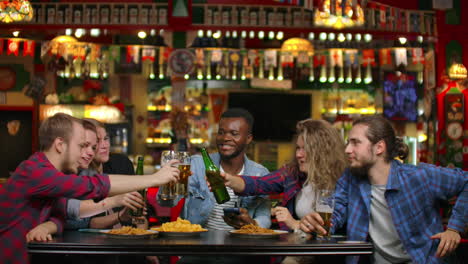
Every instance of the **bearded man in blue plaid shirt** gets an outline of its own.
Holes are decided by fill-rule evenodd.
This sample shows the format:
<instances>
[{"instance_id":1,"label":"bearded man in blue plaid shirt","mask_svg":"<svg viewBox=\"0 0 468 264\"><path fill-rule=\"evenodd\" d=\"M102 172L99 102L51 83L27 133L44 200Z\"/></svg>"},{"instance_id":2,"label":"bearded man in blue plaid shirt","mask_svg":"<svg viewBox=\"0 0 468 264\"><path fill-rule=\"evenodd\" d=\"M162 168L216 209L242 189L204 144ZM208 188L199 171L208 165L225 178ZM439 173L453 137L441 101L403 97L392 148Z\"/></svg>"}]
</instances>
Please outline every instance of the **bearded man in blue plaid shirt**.
<instances>
[{"instance_id":1,"label":"bearded man in blue plaid shirt","mask_svg":"<svg viewBox=\"0 0 468 264\"><path fill-rule=\"evenodd\" d=\"M364 117L355 121L349 135L346 151L350 165L338 182L336 188L336 203L333 215L331 232L346 224L348 240L372 241L375 250L370 259L372 263L444 263L448 261L447 256L457 248L461 238L459 233L465 229L468 217L468 173L458 169L444 168L422 163L417 166L402 163L394 158L404 159L408 153L408 147L397 137L389 121L381 116L376 115ZM322 218L315 212L302 219L300 226L303 231L310 232L324 233ZM446 231L444 231L438 204L440 200L446 200L458 196L452 211ZM347 257L347 263L358 263L360 259L356 256Z\"/></svg>"}]
</instances>

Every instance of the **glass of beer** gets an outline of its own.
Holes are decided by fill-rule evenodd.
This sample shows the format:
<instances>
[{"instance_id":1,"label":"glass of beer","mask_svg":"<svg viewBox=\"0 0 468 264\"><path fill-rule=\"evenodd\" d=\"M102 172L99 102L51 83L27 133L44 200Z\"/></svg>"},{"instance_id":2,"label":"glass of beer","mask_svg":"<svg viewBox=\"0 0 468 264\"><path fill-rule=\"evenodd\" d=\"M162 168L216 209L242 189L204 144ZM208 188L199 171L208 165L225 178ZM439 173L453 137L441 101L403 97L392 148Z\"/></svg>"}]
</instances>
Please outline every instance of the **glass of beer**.
<instances>
[{"instance_id":1,"label":"glass of beer","mask_svg":"<svg viewBox=\"0 0 468 264\"><path fill-rule=\"evenodd\" d=\"M186 196L188 195L188 179L191 174L190 167L190 162L191 162L189 153L184 151L180 151L179 153L178 151L178 160L181 162L178 164L178 168L180 172L179 179L178 183L176 183L176 191L177 195Z\"/></svg>"},{"instance_id":2,"label":"glass of beer","mask_svg":"<svg viewBox=\"0 0 468 264\"><path fill-rule=\"evenodd\" d=\"M176 187L176 183L172 182L169 183L160 187L160 189L158 193L160 199L163 200L172 200L176 199L177 195ZM179 155L177 151L167 150L166 150L162 152L161 159L161 167L163 166L171 160L175 159L179 160ZM173 166L177 166L179 165L175 165Z\"/></svg>"},{"instance_id":3,"label":"glass of beer","mask_svg":"<svg viewBox=\"0 0 468 264\"><path fill-rule=\"evenodd\" d=\"M326 237L330 239L330 231L331 217L334 209L335 201L335 195L334 190L322 189L318 190L317 191L316 205L315 211L320 215L324 222L324 228L327 232Z\"/></svg>"}]
</instances>

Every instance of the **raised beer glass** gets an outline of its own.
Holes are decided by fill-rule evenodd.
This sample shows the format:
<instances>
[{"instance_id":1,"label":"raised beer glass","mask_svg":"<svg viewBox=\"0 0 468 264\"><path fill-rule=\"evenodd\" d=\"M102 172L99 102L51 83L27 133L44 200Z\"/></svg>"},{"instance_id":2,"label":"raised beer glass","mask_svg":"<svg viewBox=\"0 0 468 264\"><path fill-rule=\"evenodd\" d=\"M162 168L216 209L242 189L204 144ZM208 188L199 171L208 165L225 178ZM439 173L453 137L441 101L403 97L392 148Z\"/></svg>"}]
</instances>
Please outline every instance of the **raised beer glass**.
<instances>
[{"instance_id":1,"label":"raised beer glass","mask_svg":"<svg viewBox=\"0 0 468 264\"><path fill-rule=\"evenodd\" d=\"M160 199L163 200L172 200L176 199L177 195L176 187L176 183L172 182L168 183L168 184L161 186L158 194ZM162 152L161 157L161 167L163 166L171 160L180 158L177 151L168 150L166 150ZM173 166L177 166L179 165L175 165Z\"/></svg>"},{"instance_id":2,"label":"raised beer glass","mask_svg":"<svg viewBox=\"0 0 468 264\"><path fill-rule=\"evenodd\" d=\"M335 194L334 190L322 189L318 189L317 192L316 204L315 207L316 207L315 211L320 215L324 222L324 226L323 226L327 233L325 236L330 239L330 234L331 216L332 216L335 204Z\"/></svg>"},{"instance_id":3,"label":"raised beer glass","mask_svg":"<svg viewBox=\"0 0 468 264\"><path fill-rule=\"evenodd\" d=\"M178 164L178 168L180 172L179 180L176 184L176 194L179 195L183 196L187 196L188 192L188 179L191 174L190 166L191 162L189 153L184 151L180 151L179 153L178 151L178 160L181 162Z\"/></svg>"}]
</instances>

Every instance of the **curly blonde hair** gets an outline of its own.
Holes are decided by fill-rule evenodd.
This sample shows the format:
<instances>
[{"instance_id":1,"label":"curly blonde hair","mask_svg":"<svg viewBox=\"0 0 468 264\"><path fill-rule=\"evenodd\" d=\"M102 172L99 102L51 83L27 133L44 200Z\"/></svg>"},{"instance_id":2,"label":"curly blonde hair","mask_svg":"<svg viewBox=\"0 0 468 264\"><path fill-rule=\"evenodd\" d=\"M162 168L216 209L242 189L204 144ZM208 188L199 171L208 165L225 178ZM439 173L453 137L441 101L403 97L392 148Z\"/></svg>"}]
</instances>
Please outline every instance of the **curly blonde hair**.
<instances>
[{"instance_id":1,"label":"curly blonde hair","mask_svg":"<svg viewBox=\"0 0 468 264\"><path fill-rule=\"evenodd\" d=\"M307 119L298 122L296 126L296 139L302 137L304 144L304 148L306 152L308 165L306 183L312 184L318 189L334 189L337 181L344 171L347 165L347 161L345 153L345 143L339 131L326 121L320 120ZM298 167L298 162L294 158L293 166Z\"/></svg>"}]
</instances>

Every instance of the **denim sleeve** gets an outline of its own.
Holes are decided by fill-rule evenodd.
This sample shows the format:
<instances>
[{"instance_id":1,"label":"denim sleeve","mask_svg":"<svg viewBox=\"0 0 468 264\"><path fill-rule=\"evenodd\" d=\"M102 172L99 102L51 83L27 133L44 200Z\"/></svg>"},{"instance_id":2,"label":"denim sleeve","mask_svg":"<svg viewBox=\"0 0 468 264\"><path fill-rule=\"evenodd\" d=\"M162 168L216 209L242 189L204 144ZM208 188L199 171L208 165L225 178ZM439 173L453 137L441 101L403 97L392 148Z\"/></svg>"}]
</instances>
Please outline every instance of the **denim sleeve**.
<instances>
[{"instance_id":1,"label":"denim sleeve","mask_svg":"<svg viewBox=\"0 0 468 264\"><path fill-rule=\"evenodd\" d=\"M70 219L66 220L65 227L65 229L70 230L74 230L86 228L89 228L90 218L84 218L80 219Z\"/></svg>"},{"instance_id":2,"label":"denim sleeve","mask_svg":"<svg viewBox=\"0 0 468 264\"><path fill-rule=\"evenodd\" d=\"M76 199L68 199L67 202L67 219L71 219L76 220L80 218L80 205L81 201Z\"/></svg>"},{"instance_id":3,"label":"denim sleeve","mask_svg":"<svg viewBox=\"0 0 468 264\"><path fill-rule=\"evenodd\" d=\"M332 234L336 230L343 226L346 221L347 217L348 197L348 190L350 174L346 170L345 173L341 176L336 185L335 194L335 207L333 212L332 223L333 225L331 229Z\"/></svg>"},{"instance_id":4,"label":"denim sleeve","mask_svg":"<svg viewBox=\"0 0 468 264\"><path fill-rule=\"evenodd\" d=\"M253 219L257 221L258 225L264 228L269 228L271 225L271 201L267 198L259 198L260 202L256 209L254 213Z\"/></svg>"},{"instance_id":5,"label":"denim sleeve","mask_svg":"<svg viewBox=\"0 0 468 264\"><path fill-rule=\"evenodd\" d=\"M453 169L441 167L437 167L429 164L425 165L425 169L428 174L431 188L436 198L440 199L447 200L457 195L457 199L454 206L447 227L463 232L466 227L468 216L468 172L458 169Z\"/></svg>"},{"instance_id":6,"label":"denim sleeve","mask_svg":"<svg viewBox=\"0 0 468 264\"><path fill-rule=\"evenodd\" d=\"M258 198L260 201L254 213L253 219L256 220L259 225L260 226L264 228L269 228L271 225L271 202L268 195L262 195ZM269 172L265 167L261 166L261 171L260 169L259 174L260 176L264 176L268 174Z\"/></svg>"}]
</instances>

